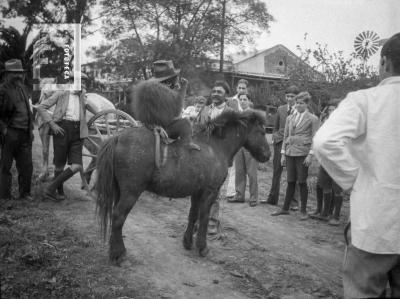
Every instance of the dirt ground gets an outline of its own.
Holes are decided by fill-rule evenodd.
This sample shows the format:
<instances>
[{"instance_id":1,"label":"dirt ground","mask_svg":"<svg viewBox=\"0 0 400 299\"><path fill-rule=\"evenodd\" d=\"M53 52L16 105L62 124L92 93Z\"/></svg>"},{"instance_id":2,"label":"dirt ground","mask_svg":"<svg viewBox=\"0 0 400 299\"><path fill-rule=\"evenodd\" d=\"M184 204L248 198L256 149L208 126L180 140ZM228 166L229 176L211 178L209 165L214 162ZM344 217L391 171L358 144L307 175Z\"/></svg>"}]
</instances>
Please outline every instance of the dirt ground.
<instances>
[{"instance_id":1,"label":"dirt ground","mask_svg":"<svg viewBox=\"0 0 400 299\"><path fill-rule=\"evenodd\" d=\"M341 225L337 228L315 220L300 221L297 211L288 216L274 217L269 216L276 208L269 205L251 207L247 204L234 204L221 201L221 218L223 230L218 238L209 239L210 254L204 258L199 257L196 249L187 252L182 245L182 239L186 224L190 203L189 199L173 199L163 198L147 193L143 195L128 217L123 230L127 252L127 257L120 267L109 265L107 257L107 244L102 242L96 217L94 200L80 189L80 179L78 175L66 183L67 200L60 203L41 201L41 184L35 185L35 198L34 202L12 201L0 202L0 250L1 298L216 298L342 298L341 267L344 249L343 230L348 211L348 202L344 202ZM272 165L270 161L259 168L259 198L267 197L270 185ZM35 171L34 178L37 179L41 154L39 141L36 137L33 151ZM310 195L308 210L313 211L315 204L315 196L313 191ZM283 200L284 191L282 187L280 204ZM311 172L315 174L315 166Z\"/></svg>"}]
</instances>

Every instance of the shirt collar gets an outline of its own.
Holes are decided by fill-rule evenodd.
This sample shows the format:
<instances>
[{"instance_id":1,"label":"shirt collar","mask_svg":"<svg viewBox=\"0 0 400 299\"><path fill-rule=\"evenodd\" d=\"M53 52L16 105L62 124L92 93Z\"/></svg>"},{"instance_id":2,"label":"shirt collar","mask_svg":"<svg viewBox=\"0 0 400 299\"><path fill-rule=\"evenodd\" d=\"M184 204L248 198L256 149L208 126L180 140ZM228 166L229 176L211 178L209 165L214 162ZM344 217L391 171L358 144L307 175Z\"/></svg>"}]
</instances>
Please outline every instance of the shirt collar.
<instances>
[{"instance_id":1,"label":"shirt collar","mask_svg":"<svg viewBox=\"0 0 400 299\"><path fill-rule=\"evenodd\" d=\"M400 76L393 76L389 77L381 81L379 84L380 85L396 84L400 83Z\"/></svg>"},{"instance_id":2,"label":"shirt collar","mask_svg":"<svg viewBox=\"0 0 400 299\"><path fill-rule=\"evenodd\" d=\"M213 105L213 109L221 109L225 108L226 102L223 102L223 103L217 106L214 104Z\"/></svg>"}]
</instances>

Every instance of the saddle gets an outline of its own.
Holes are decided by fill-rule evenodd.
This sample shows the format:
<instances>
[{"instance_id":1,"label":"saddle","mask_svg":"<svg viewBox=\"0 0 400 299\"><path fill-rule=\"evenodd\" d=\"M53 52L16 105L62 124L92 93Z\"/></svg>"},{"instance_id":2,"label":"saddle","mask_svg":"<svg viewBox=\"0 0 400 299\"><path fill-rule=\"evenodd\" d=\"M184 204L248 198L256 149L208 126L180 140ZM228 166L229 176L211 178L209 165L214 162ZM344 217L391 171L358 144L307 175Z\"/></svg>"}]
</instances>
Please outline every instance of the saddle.
<instances>
[{"instance_id":1,"label":"saddle","mask_svg":"<svg viewBox=\"0 0 400 299\"><path fill-rule=\"evenodd\" d=\"M165 144L166 145L168 145L174 142L175 140L168 137L168 135L165 129L160 126L154 126L152 129L153 133L155 137L155 164L157 169L159 169L165 162L167 154L167 149L166 147L164 148L162 162L161 159L161 142Z\"/></svg>"}]
</instances>

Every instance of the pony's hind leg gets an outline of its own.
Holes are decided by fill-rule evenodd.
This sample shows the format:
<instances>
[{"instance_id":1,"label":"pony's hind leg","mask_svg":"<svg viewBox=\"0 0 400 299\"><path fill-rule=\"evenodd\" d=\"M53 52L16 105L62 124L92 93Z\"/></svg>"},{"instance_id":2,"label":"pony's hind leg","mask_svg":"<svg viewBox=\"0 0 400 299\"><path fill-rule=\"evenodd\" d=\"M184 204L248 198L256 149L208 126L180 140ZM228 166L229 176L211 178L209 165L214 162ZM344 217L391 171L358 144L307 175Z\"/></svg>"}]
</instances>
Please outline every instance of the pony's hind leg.
<instances>
[{"instance_id":1,"label":"pony's hind leg","mask_svg":"<svg viewBox=\"0 0 400 299\"><path fill-rule=\"evenodd\" d=\"M208 254L209 250L207 246L207 240L206 238L207 234L207 230L209 218L209 214L212 203L215 201L218 195L218 191L207 191L200 197L199 210L199 229L197 234L196 245L199 251L200 256L204 257Z\"/></svg>"},{"instance_id":2,"label":"pony's hind leg","mask_svg":"<svg viewBox=\"0 0 400 299\"><path fill-rule=\"evenodd\" d=\"M119 200L115 207L113 211L112 218L111 232L109 244L110 245L109 252L109 257L111 262L117 265L119 265L123 259L126 253L126 249L123 241L122 234L122 228L127 216L138 199L139 195L134 195L127 192L121 192Z\"/></svg>"},{"instance_id":3,"label":"pony's hind leg","mask_svg":"<svg viewBox=\"0 0 400 299\"><path fill-rule=\"evenodd\" d=\"M188 225L184 235L183 241L183 245L185 249L190 250L192 246L193 240L193 232L194 226L197 220L199 212L199 202L200 196L197 194L191 196L191 205L188 220Z\"/></svg>"}]
</instances>

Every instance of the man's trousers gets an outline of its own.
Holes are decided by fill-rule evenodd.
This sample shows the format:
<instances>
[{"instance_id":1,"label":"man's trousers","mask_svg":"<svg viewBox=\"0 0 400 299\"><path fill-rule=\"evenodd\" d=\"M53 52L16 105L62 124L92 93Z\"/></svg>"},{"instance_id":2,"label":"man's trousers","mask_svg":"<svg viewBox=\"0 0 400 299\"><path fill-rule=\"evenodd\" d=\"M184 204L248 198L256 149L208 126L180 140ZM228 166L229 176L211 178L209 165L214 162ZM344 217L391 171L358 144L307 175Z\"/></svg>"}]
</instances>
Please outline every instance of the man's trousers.
<instances>
[{"instance_id":1,"label":"man's trousers","mask_svg":"<svg viewBox=\"0 0 400 299\"><path fill-rule=\"evenodd\" d=\"M236 172L235 181L236 197L244 200L247 180L247 175L249 179L250 202L258 201L258 187L257 174L258 162L253 158L249 152L241 148L235 157L235 166Z\"/></svg>"},{"instance_id":2,"label":"man's trousers","mask_svg":"<svg viewBox=\"0 0 400 299\"><path fill-rule=\"evenodd\" d=\"M15 160L18 173L19 195L21 197L30 193L31 191L31 180L33 171L32 158L32 145L31 132L27 130L12 128L8 128L2 147L0 163L0 198L11 198L11 186L12 180L11 169L14 158Z\"/></svg>"}]
</instances>

